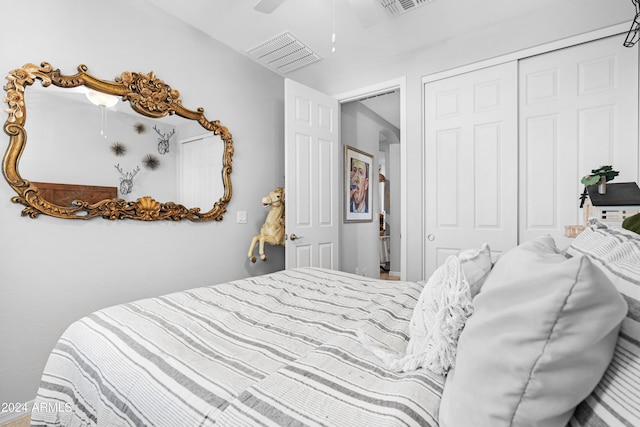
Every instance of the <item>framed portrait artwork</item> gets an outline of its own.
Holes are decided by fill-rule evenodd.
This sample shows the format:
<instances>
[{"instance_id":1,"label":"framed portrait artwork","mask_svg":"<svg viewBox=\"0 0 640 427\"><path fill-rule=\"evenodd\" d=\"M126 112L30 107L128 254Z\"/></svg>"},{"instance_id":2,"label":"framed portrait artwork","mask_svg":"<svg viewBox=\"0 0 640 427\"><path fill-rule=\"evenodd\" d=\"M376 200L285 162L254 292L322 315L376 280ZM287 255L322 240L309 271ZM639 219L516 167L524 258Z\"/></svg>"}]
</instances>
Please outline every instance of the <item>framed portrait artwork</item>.
<instances>
[{"instance_id":1,"label":"framed portrait artwork","mask_svg":"<svg viewBox=\"0 0 640 427\"><path fill-rule=\"evenodd\" d=\"M372 191L375 183L372 180L373 171L374 167L373 162L373 156L369 154L349 146L345 146L344 155L344 222L369 222L373 220L372 206L373 208Z\"/></svg>"}]
</instances>

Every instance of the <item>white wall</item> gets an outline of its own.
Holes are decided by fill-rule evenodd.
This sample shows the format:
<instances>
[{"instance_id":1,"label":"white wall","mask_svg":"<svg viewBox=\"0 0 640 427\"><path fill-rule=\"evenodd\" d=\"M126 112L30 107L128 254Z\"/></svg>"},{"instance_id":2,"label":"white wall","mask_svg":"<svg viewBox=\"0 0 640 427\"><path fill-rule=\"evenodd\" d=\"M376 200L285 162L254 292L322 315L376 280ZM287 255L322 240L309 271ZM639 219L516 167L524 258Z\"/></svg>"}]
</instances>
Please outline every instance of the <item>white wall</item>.
<instances>
[{"instance_id":1,"label":"white wall","mask_svg":"<svg viewBox=\"0 0 640 427\"><path fill-rule=\"evenodd\" d=\"M184 105L189 108L203 107L209 120L218 119L233 133L235 148L233 160L233 198L222 222L191 223L90 220L65 220L42 216L32 219L20 215L22 207L9 201L16 193L5 183L0 185L0 402L19 402L34 399L43 365L58 336L72 321L99 308L150 296L278 270L284 267L283 247L267 247L269 259L266 263L249 264L246 254L252 236L257 233L266 215L260 203L263 194L284 183L283 118L283 79L142 1L63 0L59 1L35 0L28 2L13 2L0 29L0 70L8 71L28 63L49 62L65 74L73 74L79 64L86 64L92 74L111 81L123 71L155 72L158 77L180 92ZM248 211L248 225L235 224L238 210ZM9 138L3 133L0 138L5 148Z\"/></svg>"},{"instance_id":2,"label":"white wall","mask_svg":"<svg viewBox=\"0 0 640 427\"><path fill-rule=\"evenodd\" d=\"M422 266L424 257L422 245L423 236L422 163L423 156L422 141L422 107L423 103L422 77L432 74L557 40L626 22L630 27L635 11L631 2L624 0L565 0L557 3L555 14L543 9L475 32L462 32L458 36L439 43L434 43L425 49L396 57L394 62L379 66L368 64L348 64L345 68L328 70L323 63L291 72L291 78L328 94L340 94L402 77L406 77L406 162L405 169L407 176L407 233L404 237L407 241L407 280L421 280L423 273ZM487 5L487 13L491 13L491 5ZM625 39L622 34L620 44Z\"/></svg>"},{"instance_id":3,"label":"white wall","mask_svg":"<svg viewBox=\"0 0 640 427\"><path fill-rule=\"evenodd\" d=\"M388 178L390 181L390 199L389 203L390 207L389 219L390 227L390 273L400 277L401 269L401 240L400 236L401 226L401 193L400 176L402 169L400 158L400 144L395 144L389 144L389 151L388 155L389 161L389 171Z\"/></svg>"},{"instance_id":4,"label":"white wall","mask_svg":"<svg viewBox=\"0 0 640 427\"><path fill-rule=\"evenodd\" d=\"M401 277L401 241L400 237L401 231L401 169L400 154L401 148L399 140L400 132L394 125L389 128L394 129L395 133L382 131L380 138L380 149L382 150L380 156L384 156L384 173L386 180L385 184L380 183L384 188L386 200L385 205L386 213L385 220L387 228L384 233L389 236L390 252L389 273L394 276Z\"/></svg>"}]
</instances>

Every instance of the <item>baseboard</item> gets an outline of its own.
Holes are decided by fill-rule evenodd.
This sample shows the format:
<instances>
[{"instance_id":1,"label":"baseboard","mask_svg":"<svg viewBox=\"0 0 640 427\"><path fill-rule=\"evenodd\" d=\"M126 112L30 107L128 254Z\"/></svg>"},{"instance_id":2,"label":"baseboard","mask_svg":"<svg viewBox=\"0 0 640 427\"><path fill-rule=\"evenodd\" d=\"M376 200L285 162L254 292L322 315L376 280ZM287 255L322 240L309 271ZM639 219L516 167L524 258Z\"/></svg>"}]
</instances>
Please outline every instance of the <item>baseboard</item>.
<instances>
[{"instance_id":1,"label":"baseboard","mask_svg":"<svg viewBox=\"0 0 640 427\"><path fill-rule=\"evenodd\" d=\"M30 414L34 404L35 400L31 400L24 403L23 408L27 408L29 409L26 411L0 412L0 426L8 423L23 417ZM1 410L8 410L9 408L4 407L0 409Z\"/></svg>"},{"instance_id":2,"label":"baseboard","mask_svg":"<svg viewBox=\"0 0 640 427\"><path fill-rule=\"evenodd\" d=\"M390 271L387 273L391 276L395 276L400 277L402 273L394 271Z\"/></svg>"}]
</instances>

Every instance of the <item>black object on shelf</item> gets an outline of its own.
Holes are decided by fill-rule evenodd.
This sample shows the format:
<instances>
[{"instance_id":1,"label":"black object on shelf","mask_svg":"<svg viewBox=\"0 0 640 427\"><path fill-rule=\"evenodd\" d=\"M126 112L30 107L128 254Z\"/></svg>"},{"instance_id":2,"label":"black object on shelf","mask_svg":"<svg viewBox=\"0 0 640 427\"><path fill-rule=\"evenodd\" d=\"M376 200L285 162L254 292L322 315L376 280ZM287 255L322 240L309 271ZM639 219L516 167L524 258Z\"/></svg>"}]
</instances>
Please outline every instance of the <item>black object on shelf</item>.
<instances>
[{"instance_id":1,"label":"black object on shelf","mask_svg":"<svg viewBox=\"0 0 640 427\"><path fill-rule=\"evenodd\" d=\"M606 183L606 193L602 194L598 193L598 185L587 186L587 189L592 206L640 206L640 189L636 182L627 182L623 183Z\"/></svg>"}]
</instances>

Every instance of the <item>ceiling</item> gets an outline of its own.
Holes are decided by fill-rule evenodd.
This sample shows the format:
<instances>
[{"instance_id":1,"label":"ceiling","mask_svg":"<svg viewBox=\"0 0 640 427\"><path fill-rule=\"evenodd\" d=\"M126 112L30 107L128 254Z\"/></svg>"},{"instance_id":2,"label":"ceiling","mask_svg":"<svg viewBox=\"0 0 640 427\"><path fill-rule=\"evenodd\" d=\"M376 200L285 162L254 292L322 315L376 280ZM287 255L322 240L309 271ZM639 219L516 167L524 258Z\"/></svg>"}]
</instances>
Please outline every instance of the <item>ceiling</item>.
<instances>
[{"instance_id":1,"label":"ceiling","mask_svg":"<svg viewBox=\"0 0 640 427\"><path fill-rule=\"evenodd\" d=\"M205 0L146 0L242 54L250 57L249 51L276 37L286 34L321 59L293 70L278 71L265 64L275 72L320 90L324 90L320 81L330 75L351 76L351 81L359 82L359 76L370 75L372 70L394 64L403 72L406 63L417 57L425 57L436 48L444 49L455 40L472 40L490 30L503 41L507 49L515 49L512 38L519 37L533 43L548 37L566 37L571 32L584 31L632 20L635 13L633 3L622 0L562 0L493 0L487 1L467 0ZM380 4L392 2L421 4L393 17ZM281 4L268 14L254 9L254 5L262 2L262 6L271 2ZM331 38L335 32L335 43Z\"/></svg>"}]
</instances>

